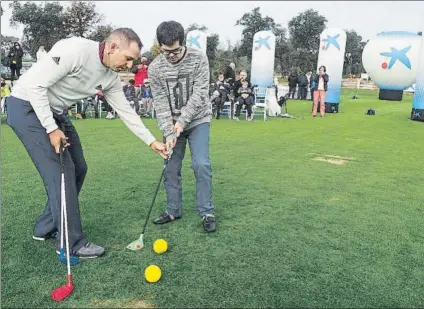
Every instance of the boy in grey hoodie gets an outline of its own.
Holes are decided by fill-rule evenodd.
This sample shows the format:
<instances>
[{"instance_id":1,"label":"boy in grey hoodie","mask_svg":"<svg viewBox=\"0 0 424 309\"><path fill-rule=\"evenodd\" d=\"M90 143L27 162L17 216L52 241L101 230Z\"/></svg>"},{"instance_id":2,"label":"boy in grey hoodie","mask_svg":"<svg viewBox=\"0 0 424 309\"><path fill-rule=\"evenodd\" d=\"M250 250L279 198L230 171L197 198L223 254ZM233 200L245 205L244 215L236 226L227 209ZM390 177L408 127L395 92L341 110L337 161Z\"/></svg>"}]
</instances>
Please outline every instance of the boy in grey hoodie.
<instances>
[{"instance_id":1,"label":"boy in grey hoodie","mask_svg":"<svg viewBox=\"0 0 424 309\"><path fill-rule=\"evenodd\" d=\"M167 195L167 209L153 222L157 224L164 224L182 217L182 195L181 172L182 162L184 158L187 141L190 147L192 159L192 167L196 176L197 199L197 209L199 214L203 219L203 226L206 232L213 232L216 228L216 222L213 213L214 208L212 204L212 171L209 156L209 137L210 133L211 109L209 98L209 63L206 55L200 51L183 46L184 36L184 29L180 23L173 21L160 23L157 29L157 37L161 54L155 58L149 67L149 78L155 103L158 125L163 134L168 149L173 147L173 153L166 167L164 182Z\"/></svg>"}]
</instances>

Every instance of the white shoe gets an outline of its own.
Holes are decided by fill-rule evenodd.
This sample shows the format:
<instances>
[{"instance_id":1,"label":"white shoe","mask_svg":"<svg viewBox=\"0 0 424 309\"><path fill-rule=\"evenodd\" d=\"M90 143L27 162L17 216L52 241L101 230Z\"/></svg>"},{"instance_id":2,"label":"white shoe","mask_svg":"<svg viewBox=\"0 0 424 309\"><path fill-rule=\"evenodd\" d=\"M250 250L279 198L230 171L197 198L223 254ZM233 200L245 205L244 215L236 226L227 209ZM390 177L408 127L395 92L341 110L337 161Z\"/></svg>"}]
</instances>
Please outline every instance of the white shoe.
<instances>
[{"instance_id":1,"label":"white shoe","mask_svg":"<svg viewBox=\"0 0 424 309\"><path fill-rule=\"evenodd\" d=\"M239 121L239 118L238 117L234 117L235 122L236 121Z\"/></svg>"}]
</instances>

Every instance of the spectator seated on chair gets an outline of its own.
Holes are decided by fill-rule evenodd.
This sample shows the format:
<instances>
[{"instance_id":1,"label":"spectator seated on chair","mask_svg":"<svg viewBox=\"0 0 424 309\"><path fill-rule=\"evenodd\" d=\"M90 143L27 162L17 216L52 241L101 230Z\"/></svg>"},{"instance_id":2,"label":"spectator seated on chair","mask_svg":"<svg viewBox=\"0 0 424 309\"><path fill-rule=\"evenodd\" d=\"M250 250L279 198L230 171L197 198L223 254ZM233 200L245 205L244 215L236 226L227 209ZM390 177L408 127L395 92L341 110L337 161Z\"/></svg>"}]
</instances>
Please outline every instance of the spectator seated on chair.
<instances>
[{"instance_id":1,"label":"spectator seated on chair","mask_svg":"<svg viewBox=\"0 0 424 309\"><path fill-rule=\"evenodd\" d=\"M126 85L123 88L124 93L127 100L128 101L129 101L131 106L134 108L137 113L139 113L140 106L138 98L136 96L136 90L134 85L135 83L134 79L130 79Z\"/></svg>"},{"instance_id":2,"label":"spectator seated on chair","mask_svg":"<svg viewBox=\"0 0 424 309\"><path fill-rule=\"evenodd\" d=\"M11 91L10 86L6 84L5 80L2 77L1 82L1 111L2 113L6 113L7 109L6 99L11 95Z\"/></svg>"},{"instance_id":3,"label":"spectator seated on chair","mask_svg":"<svg viewBox=\"0 0 424 309\"><path fill-rule=\"evenodd\" d=\"M220 119L221 112L225 102L229 100L229 96L231 89L230 82L229 84L229 79L225 80L224 79L224 74L220 72L218 79L215 84L214 87L213 91L212 102L215 103L217 112L216 119Z\"/></svg>"},{"instance_id":4,"label":"spectator seated on chair","mask_svg":"<svg viewBox=\"0 0 424 309\"><path fill-rule=\"evenodd\" d=\"M253 91L251 87L249 87L249 84L247 80L243 80L241 83L241 87L237 89L239 95L236 101L235 105L237 106L235 116L235 120L238 121L239 119L240 113L243 105L246 105L248 121L252 121L252 108L254 104Z\"/></svg>"},{"instance_id":5,"label":"spectator seated on chair","mask_svg":"<svg viewBox=\"0 0 424 309\"><path fill-rule=\"evenodd\" d=\"M153 111L153 98L149 80L147 77L144 81L144 86L143 84L140 88L141 101L143 105L144 109L143 117L151 117L151 115ZM140 111L139 114L143 114Z\"/></svg>"}]
</instances>

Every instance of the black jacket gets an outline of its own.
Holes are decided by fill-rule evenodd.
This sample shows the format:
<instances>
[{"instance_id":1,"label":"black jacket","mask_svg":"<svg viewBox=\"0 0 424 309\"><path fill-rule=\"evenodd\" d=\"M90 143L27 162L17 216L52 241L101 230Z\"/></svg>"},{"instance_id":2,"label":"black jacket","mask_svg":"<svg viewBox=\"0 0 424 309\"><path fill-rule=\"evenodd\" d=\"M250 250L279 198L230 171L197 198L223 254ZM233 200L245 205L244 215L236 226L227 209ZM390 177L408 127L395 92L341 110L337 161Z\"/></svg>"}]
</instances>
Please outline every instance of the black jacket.
<instances>
[{"instance_id":1,"label":"black jacket","mask_svg":"<svg viewBox=\"0 0 424 309\"><path fill-rule=\"evenodd\" d=\"M17 63L15 64L17 68L22 68L22 64L23 50L21 49L17 49L14 47L12 47L8 55L9 65L10 67L13 63L14 60Z\"/></svg>"},{"instance_id":2,"label":"black jacket","mask_svg":"<svg viewBox=\"0 0 424 309\"><path fill-rule=\"evenodd\" d=\"M298 79L298 75L295 73L291 73L289 77L288 78L288 83L290 87L296 87Z\"/></svg>"},{"instance_id":3,"label":"black jacket","mask_svg":"<svg viewBox=\"0 0 424 309\"><path fill-rule=\"evenodd\" d=\"M301 87L306 87L308 84L308 80L306 76L306 74L302 74L298 76L298 85Z\"/></svg>"},{"instance_id":4,"label":"black jacket","mask_svg":"<svg viewBox=\"0 0 424 309\"><path fill-rule=\"evenodd\" d=\"M329 75L325 73L323 76L324 80L324 90L327 91L328 87ZM320 75L318 74L314 77L315 87L314 89L316 90L318 89L319 79Z\"/></svg>"},{"instance_id":5,"label":"black jacket","mask_svg":"<svg viewBox=\"0 0 424 309\"><path fill-rule=\"evenodd\" d=\"M226 80L230 78L232 79L229 81L230 85L233 85L235 81L235 73L233 69L229 66L225 69L224 74L224 79Z\"/></svg>"},{"instance_id":6,"label":"black jacket","mask_svg":"<svg viewBox=\"0 0 424 309\"><path fill-rule=\"evenodd\" d=\"M234 90L234 97L237 98L240 96L238 92L239 88L241 88L242 87L241 80L237 80L239 81L235 81L234 84L233 88ZM251 88L252 88L252 86L249 80L248 81L248 87Z\"/></svg>"}]
</instances>

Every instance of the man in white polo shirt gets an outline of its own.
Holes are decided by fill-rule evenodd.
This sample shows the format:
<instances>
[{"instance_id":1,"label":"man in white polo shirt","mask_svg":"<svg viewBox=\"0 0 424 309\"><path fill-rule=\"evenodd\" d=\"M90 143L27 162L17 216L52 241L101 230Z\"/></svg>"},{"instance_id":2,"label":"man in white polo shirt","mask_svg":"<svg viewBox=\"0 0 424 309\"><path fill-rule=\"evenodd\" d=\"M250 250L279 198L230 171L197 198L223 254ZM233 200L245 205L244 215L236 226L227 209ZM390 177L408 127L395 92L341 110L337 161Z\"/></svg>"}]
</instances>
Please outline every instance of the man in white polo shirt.
<instances>
[{"instance_id":1,"label":"man in white polo shirt","mask_svg":"<svg viewBox=\"0 0 424 309\"><path fill-rule=\"evenodd\" d=\"M165 145L154 137L131 107L125 98L117 72L123 69L132 67L134 59L139 57L142 45L138 35L132 30L125 27L113 31L107 40L101 43L77 37L68 38L57 42L45 57L36 63L16 82L8 102L8 113L7 122L24 145L43 180L47 192L48 200L44 211L36 221L33 239L40 240L55 237L60 230L60 164L59 155L61 142L69 150L64 152L65 164L65 175L69 238L71 253L82 258L93 258L103 255L104 248L89 242L83 233L79 210L78 195L82 187L87 168L78 134L65 111L77 101L93 95L101 90L107 100L130 130L154 151L166 159L167 154Z\"/></svg>"}]
</instances>

